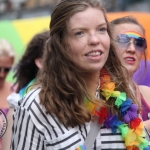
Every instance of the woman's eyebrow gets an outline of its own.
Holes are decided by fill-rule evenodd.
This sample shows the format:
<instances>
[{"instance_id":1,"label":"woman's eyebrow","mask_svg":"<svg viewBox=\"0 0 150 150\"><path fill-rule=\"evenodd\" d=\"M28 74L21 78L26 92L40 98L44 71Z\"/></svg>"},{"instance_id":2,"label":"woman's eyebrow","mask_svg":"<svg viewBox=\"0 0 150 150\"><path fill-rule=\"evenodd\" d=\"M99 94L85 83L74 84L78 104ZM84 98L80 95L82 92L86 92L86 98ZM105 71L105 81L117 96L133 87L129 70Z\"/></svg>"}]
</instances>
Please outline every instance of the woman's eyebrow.
<instances>
[{"instance_id":1,"label":"woman's eyebrow","mask_svg":"<svg viewBox=\"0 0 150 150\"><path fill-rule=\"evenodd\" d=\"M80 26L76 27L75 27L71 29L71 31L78 30L86 30L86 27L85 26L81 27L83 26L80 27ZM97 26L97 27L104 26L104 25L107 26L107 23L103 22L105 23L102 23L98 25Z\"/></svg>"}]
</instances>

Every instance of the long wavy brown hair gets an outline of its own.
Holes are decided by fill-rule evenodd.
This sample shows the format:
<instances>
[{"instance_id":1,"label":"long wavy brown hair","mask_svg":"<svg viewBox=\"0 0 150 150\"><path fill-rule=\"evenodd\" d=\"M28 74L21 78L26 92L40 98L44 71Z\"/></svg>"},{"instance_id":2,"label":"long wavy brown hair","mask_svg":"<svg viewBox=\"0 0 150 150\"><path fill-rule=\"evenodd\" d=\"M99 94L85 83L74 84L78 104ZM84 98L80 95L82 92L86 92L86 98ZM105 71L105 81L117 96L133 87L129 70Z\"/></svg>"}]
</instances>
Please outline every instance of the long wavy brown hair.
<instances>
[{"instance_id":1,"label":"long wavy brown hair","mask_svg":"<svg viewBox=\"0 0 150 150\"><path fill-rule=\"evenodd\" d=\"M109 24L106 17L105 11L100 4L99 0L61 0L55 7L51 16L50 29L50 40L48 40L46 44L46 48L44 52L43 61L43 67L39 74L38 81L41 85L41 90L39 95L41 104L46 108L46 113L50 114L56 117L67 126L74 126L88 122L91 120L91 115L84 107L84 98L87 97L91 101L90 97L88 94L85 81L84 80L85 73L76 66L72 60L68 53L69 49L66 39L67 32L68 22L71 16L78 12L83 11L90 7L98 9L103 12L108 28L108 33L110 37L111 41L110 50L108 58L104 67L110 74L112 80L116 82L117 88L118 90L126 92L128 97L133 98L133 101L136 102L128 87L128 83L124 77L122 68L119 60L116 55L113 44ZM118 113L118 109L114 107L114 99L111 99L109 103L105 103L110 109L112 113ZM100 105L104 105L102 102Z\"/></svg>"}]
</instances>

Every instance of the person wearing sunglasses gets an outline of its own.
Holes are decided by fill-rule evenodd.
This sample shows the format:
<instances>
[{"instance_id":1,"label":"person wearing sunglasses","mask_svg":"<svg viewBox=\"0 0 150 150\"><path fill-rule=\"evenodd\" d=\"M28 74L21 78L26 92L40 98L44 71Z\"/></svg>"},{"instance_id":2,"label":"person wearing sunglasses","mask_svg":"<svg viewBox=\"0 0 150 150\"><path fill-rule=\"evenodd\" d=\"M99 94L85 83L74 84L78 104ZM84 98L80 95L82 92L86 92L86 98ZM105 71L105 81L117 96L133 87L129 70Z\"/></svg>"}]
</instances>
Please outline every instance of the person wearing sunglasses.
<instances>
[{"instance_id":1,"label":"person wearing sunglasses","mask_svg":"<svg viewBox=\"0 0 150 150\"><path fill-rule=\"evenodd\" d=\"M0 39L0 94L1 98L0 105L0 109L4 108L8 108L9 106L6 100L7 96L11 93L12 93L11 88L12 84L6 81L6 78L9 72L10 71L13 64L14 63L15 53L10 43L4 39Z\"/></svg>"},{"instance_id":2,"label":"person wearing sunglasses","mask_svg":"<svg viewBox=\"0 0 150 150\"><path fill-rule=\"evenodd\" d=\"M6 99L7 99L7 96L13 92L11 89L12 84L11 83L6 81L6 78L14 62L15 57L15 53L14 50L9 42L4 39L0 39L0 98L1 96L0 103L0 110L6 115L8 111L9 107L9 106ZM0 150L1 150L1 138L0 140Z\"/></svg>"},{"instance_id":3,"label":"person wearing sunglasses","mask_svg":"<svg viewBox=\"0 0 150 150\"><path fill-rule=\"evenodd\" d=\"M139 67L141 61L143 56L145 56L144 57L146 61L146 56L147 42L145 36L145 31L143 27L135 18L130 16L125 16L127 17L118 18L110 22L112 29L113 33L113 37L116 48L116 52L118 55L120 59L121 63L128 71L130 79L130 87L138 101L140 105L141 109L141 116L145 124L146 129L150 132L150 115L150 88L146 86L137 86L137 85L133 80L133 76Z\"/></svg>"}]
</instances>

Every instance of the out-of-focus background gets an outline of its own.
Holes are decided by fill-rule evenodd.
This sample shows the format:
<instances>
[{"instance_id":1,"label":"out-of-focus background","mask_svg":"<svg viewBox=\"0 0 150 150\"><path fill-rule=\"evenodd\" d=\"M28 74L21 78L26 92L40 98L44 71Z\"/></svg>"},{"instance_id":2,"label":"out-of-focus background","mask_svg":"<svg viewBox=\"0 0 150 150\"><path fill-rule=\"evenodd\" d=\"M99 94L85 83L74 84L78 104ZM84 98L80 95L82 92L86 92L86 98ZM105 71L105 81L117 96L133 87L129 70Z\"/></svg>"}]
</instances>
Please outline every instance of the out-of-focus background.
<instances>
[{"instance_id":1,"label":"out-of-focus background","mask_svg":"<svg viewBox=\"0 0 150 150\"><path fill-rule=\"evenodd\" d=\"M45 30L49 29L50 17L53 8L59 0L0 0L0 38L3 38L9 41L12 45L17 55L15 62L18 62L24 51L26 46L30 40L35 34ZM146 35L148 42L149 45L150 41L150 28L149 29L150 22L150 0L101 0L102 3L106 9L108 13L108 19L111 20L118 17L130 15L135 16L146 29ZM12 72L8 75L7 80L12 81ZM148 50L147 58L150 60L150 50Z\"/></svg>"},{"instance_id":2,"label":"out-of-focus background","mask_svg":"<svg viewBox=\"0 0 150 150\"><path fill-rule=\"evenodd\" d=\"M10 20L28 18L32 18L36 17L49 16L51 12L53 7L59 0L0 0L0 20ZM129 11L149 12L150 12L150 0L101 0L108 12Z\"/></svg>"}]
</instances>

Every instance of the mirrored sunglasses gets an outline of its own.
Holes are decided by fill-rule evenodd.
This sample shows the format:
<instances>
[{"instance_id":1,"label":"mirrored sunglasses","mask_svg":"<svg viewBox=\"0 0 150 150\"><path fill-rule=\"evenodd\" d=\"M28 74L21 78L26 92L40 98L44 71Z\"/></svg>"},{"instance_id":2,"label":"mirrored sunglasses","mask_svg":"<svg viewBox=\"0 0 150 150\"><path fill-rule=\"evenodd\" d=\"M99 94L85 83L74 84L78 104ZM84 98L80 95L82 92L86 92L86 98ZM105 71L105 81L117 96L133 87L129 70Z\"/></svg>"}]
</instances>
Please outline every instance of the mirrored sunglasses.
<instances>
[{"instance_id":1,"label":"mirrored sunglasses","mask_svg":"<svg viewBox=\"0 0 150 150\"><path fill-rule=\"evenodd\" d=\"M126 34L120 34L118 35L117 36L117 37L115 41L115 42L119 44L122 48L127 49L131 43L131 39L133 39L133 43L135 47L135 49L141 52L144 52L145 51L147 47L147 43L145 38L139 37L129 36Z\"/></svg>"},{"instance_id":2,"label":"mirrored sunglasses","mask_svg":"<svg viewBox=\"0 0 150 150\"><path fill-rule=\"evenodd\" d=\"M8 73L11 69L11 67L0 67L0 72Z\"/></svg>"}]
</instances>

